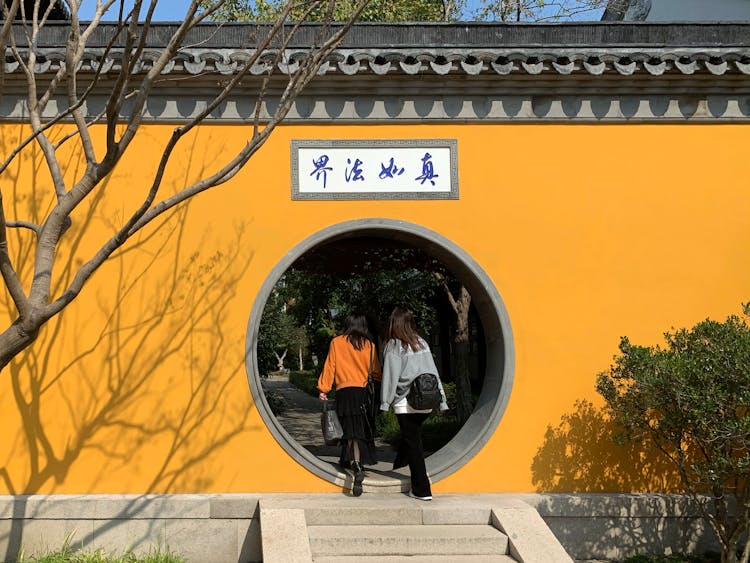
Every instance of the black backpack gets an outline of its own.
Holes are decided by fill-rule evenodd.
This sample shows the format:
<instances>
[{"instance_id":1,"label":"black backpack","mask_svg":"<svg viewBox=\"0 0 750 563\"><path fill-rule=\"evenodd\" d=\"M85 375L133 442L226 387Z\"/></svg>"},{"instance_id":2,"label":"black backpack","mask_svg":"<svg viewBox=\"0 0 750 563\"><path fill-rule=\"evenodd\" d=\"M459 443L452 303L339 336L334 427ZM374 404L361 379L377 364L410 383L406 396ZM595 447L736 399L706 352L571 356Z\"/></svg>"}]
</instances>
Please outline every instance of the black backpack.
<instances>
[{"instance_id":1,"label":"black backpack","mask_svg":"<svg viewBox=\"0 0 750 563\"><path fill-rule=\"evenodd\" d=\"M418 376L412 383L407 398L408 403L414 410L422 410L435 409L440 405L442 398L440 391L438 378L435 374L425 373Z\"/></svg>"}]
</instances>

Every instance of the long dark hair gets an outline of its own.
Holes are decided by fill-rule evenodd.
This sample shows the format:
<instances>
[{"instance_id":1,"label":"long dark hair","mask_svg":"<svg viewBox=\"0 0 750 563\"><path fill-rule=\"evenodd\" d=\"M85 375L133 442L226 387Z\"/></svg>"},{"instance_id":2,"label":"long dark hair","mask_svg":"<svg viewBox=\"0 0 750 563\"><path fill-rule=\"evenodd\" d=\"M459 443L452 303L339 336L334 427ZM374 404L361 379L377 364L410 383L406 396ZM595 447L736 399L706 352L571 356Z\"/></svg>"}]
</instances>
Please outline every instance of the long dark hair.
<instances>
[{"instance_id":1,"label":"long dark hair","mask_svg":"<svg viewBox=\"0 0 750 563\"><path fill-rule=\"evenodd\" d=\"M422 350L424 347L417 332L416 325L413 315L409 310L400 307L396 307L391 314L387 334L387 340L401 340L403 351L406 352L410 346L413 351Z\"/></svg>"},{"instance_id":2,"label":"long dark hair","mask_svg":"<svg viewBox=\"0 0 750 563\"><path fill-rule=\"evenodd\" d=\"M365 342L371 339L366 318L364 315L357 313L350 313L345 317L344 326L342 333L356 350L362 350Z\"/></svg>"}]
</instances>

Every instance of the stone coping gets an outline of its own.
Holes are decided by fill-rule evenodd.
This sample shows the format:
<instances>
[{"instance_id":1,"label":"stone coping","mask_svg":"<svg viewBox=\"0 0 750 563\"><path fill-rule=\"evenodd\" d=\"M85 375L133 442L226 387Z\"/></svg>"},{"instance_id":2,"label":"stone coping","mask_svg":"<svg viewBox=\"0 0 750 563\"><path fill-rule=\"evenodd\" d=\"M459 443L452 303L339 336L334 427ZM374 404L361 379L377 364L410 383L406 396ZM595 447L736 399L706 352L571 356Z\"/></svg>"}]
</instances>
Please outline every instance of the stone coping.
<instances>
[{"instance_id":1,"label":"stone coping","mask_svg":"<svg viewBox=\"0 0 750 563\"><path fill-rule=\"evenodd\" d=\"M341 44L342 49L372 47L400 49L432 47L449 50L457 48L472 48L492 45L497 47L580 46L651 46L659 48L673 46L747 46L750 33L750 22L570 22L548 23L456 22L358 23L353 26ZM269 24L226 22L209 22L199 24L187 34L185 45L199 45L204 48L252 48L263 31L270 28ZM40 31L37 38L39 48L64 46L69 23L49 21ZM151 22L148 45L152 47L164 47L179 25L175 22ZM289 44L289 48L308 48L315 40L322 28L322 24L304 23ZM101 22L88 41L89 47L106 47L117 29L115 22ZM21 24L12 25L16 43L20 46L26 46L26 37ZM331 31L340 28L340 24L332 24Z\"/></svg>"},{"instance_id":2,"label":"stone coping","mask_svg":"<svg viewBox=\"0 0 750 563\"><path fill-rule=\"evenodd\" d=\"M46 519L50 520L85 519L222 519L257 518L259 501L270 507L281 508L307 508L311 509L332 508L349 509L362 508L438 510L449 508L457 515L470 506L474 516L478 507L486 507L488 518L492 507L512 504L521 501L535 508L543 518L662 518L666 516L677 518L698 518L699 514L694 502L684 495L648 493L564 493L518 493L436 494L432 503L420 503L404 494L394 493L373 493L354 498L338 493L217 493L211 494L121 494L21 495L0 495L0 520L19 519Z\"/></svg>"}]
</instances>

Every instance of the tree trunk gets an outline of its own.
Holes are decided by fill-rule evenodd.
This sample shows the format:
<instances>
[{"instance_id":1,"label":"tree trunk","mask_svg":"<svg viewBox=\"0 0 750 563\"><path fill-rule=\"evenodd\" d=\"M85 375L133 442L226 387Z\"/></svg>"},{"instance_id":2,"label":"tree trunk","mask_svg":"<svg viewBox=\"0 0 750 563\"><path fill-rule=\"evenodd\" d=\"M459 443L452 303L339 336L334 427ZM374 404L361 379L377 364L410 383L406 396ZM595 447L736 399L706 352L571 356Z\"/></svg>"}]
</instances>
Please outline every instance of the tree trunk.
<instances>
[{"instance_id":1,"label":"tree trunk","mask_svg":"<svg viewBox=\"0 0 750 563\"><path fill-rule=\"evenodd\" d=\"M469 311L472 297L462 284L459 290L459 297L455 298L446 284L443 285L454 312L454 326L455 330L453 338L454 372L454 378L456 386L456 414L459 424L466 423L473 410L473 404L468 362L469 336Z\"/></svg>"},{"instance_id":2,"label":"tree trunk","mask_svg":"<svg viewBox=\"0 0 750 563\"><path fill-rule=\"evenodd\" d=\"M726 543L721 543L721 559L722 563L748 563L750 560L750 537L745 537L745 527L741 522L737 522L737 527L730 536ZM738 546L742 545L742 551L738 553ZM737 518L743 519L742 513Z\"/></svg>"},{"instance_id":3,"label":"tree trunk","mask_svg":"<svg viewBox=\"0 0 750 563\"><path fill-rule=\"evenodd\" d=\"M458 422L461 424L465 423L471 415L473 408L468 366L468 350L469 344L467 340L459 341L454 339L455 371L456 395L456 414Z\"/></svg>"},{"instance_id":4,"label":"tree trunk","mask_svg":"<svg viewBox=\"0 0 750 563\"><path fill-rule=\"evenodd\" d=\"M744 547L740 561L740 563L748 563L750 560L750 536L749 536L745 539L743 548Z\"/></svg>"},{"instance_id":5,"label":"tree trunk","mask_svg":"<svg viewBox=\"0 0 750 563\"><path fill-rule=\"evenodd\" d=\"M24 330L19 320L16 320L9 328L0 334L0 371L6 367L14 357L30 345L36 340L39 329L38 327L33 330Z\"/></svg>"},{"instance_id":6,"label":"tree trunk","mask_svg":"<svg viewBox=\"0 0 750 563\"><path fill-rule=\"evenodd\" d=\"M303 356L303 349L301 344L300 343L298 350L299 370L299 371L303 371L304 369Z\"/></svg>"},{"instance_id":7,"label":"tree trunk","mask_svg":"<svg viewBox=\"0 0 750 563\"><path fill-rule=\"evenodd\" d=\"M455 364L456 404L457 421L461 424L466 423L473 410L468 361L469 343L468 338L469 334L468 327L468 306L465 314L461 313L456 316L456 328L453 341L454 347Z\"/></svg>"}]
</instances>

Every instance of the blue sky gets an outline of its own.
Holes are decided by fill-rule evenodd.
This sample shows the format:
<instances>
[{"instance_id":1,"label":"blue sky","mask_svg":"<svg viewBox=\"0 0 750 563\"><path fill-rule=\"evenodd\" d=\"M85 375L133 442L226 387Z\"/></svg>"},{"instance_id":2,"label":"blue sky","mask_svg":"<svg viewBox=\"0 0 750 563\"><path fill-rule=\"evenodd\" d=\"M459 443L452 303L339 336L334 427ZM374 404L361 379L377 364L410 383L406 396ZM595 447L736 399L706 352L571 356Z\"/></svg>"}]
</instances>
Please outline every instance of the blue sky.
<instances>
[{"instance_id":1,"label":"blue sky","mask_svg":"<svg viewBox=\"0 0 750 563\"><path fill-rule=\"evenodd\" d=\"M182 19L186 5L186 3L178 0L162 0L157 3L154 15L154 19L160 21L177 21ZM96 0L83 0L79 13L79 18L83 20L91 20L96 6ZM105 16L105 19L116 19L118 8L113 6L110 16ZM132 5L132 1L126 3Z\"/></svg>"},{"instance_id":2,"label":"blue sky","mask_svg":"<svg viewBox=\"0 0 750 563\"><path fill-rule=\"evenodd\" d=\"M160 0L156 6L154 19L158 21L177 21L182 19L187 2L176 0ZM96 0L83 0L79 13L79 17L83 20L88 20L92 17L96 4ZM466 12L471 13L480 2L479 0L469 0ZM117 12L117 8L112 8L110 16L105 16L105 19L116 19ZM127 3L132 5L132 1Z\"/></svg>"},{"instance_id":3,"label":"blue sky","mask_svg":"<svg viewBox=\"0 0 750 563\"><path fill-rule=\"evenodd\" d=\"M157 4L154 17L155 21L181 21L187 2L176 0L160 0ZM83 0L79 13L80 20L90 20L93 14L96 4L96 0ZM481 4L481 0L469 0L465 12L467 16L476 10L477 6ZM109 16L105 15L105 19L116 19L117 13L117 8L112 8ZM593 19L598 19L598 14L592 13L587 15ZM125 2L132 5L132 2Z\"/></svg>"}]
</instances>

